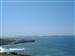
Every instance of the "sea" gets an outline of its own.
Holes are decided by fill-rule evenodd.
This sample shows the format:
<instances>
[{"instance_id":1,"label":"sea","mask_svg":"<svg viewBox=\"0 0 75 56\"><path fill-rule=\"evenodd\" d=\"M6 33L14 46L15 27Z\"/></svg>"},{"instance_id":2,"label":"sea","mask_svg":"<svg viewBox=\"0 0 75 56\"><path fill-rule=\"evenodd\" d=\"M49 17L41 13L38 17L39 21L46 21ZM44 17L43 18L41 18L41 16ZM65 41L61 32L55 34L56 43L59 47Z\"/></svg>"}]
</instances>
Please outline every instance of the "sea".
<instances>
[{"instance_id":1,"label":"sea","mask_svg":"<svg viewBox=\"0 0 75 56\"><path fill-rule=\"evenodd\" d=\"M11 48L9 47L14 48L16 48L14 47L19 48L25 48L25 50L23 51L16 51L19 53L24 54L28 54L32 56L75 56L75 37L73 36L37 36L33 37L30 37L36 41L32 43L26 43L15 45L8 45L3 47L7 48Z\"/></svg>"}]
</instances>

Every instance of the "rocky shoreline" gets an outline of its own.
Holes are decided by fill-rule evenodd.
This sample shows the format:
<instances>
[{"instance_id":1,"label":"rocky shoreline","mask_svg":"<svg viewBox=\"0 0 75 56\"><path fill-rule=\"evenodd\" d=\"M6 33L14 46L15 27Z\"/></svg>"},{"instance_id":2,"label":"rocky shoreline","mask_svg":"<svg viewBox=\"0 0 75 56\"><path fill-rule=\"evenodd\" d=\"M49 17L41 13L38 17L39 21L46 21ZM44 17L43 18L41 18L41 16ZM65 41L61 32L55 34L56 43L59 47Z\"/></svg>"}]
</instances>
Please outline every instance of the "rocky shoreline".
<instances>
[{"instance_id":1,"label":"rocky shoreline","mask_svg":"<svg viewBox=\"0 0 75 56\"><path fill-rule=\"evenodd\" d=\"M18 54L14 52L10 53L0 53L0 56L31 56L28 54Z\"/></svg>"}]
</instances>

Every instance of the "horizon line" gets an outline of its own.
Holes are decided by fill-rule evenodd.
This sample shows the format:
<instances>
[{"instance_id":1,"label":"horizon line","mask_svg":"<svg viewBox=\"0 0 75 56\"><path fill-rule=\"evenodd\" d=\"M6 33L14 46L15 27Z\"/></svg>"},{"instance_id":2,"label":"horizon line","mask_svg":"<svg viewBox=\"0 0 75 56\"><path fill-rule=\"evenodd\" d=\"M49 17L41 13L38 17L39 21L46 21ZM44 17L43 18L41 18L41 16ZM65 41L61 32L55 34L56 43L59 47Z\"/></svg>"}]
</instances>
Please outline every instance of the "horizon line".
<instances>
[{"instance_id":1,"label":"horizon line","mask_svg":"<svg viewBox=\"0 0 75 56\"><path fill-rule=\"evenodd\" d=\"M16 37L23 36L75 36L75 35L14 35L12 36L10 37L15 37L16 36ZM2 36L3 37L9 37L11 36ZM0 36L0 37L1 37L1 36Z\"/></svg>"}]
</instances>

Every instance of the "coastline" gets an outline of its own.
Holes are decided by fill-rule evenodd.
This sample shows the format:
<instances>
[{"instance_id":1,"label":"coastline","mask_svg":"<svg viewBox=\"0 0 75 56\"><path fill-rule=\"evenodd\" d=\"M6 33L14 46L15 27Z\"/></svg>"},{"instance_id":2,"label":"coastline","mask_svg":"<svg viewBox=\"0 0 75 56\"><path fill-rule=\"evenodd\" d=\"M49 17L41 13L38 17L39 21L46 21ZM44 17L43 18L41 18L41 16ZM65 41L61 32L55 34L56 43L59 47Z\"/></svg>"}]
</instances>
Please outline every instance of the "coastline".
<instances>
[{"instance_id":1,"label":"coastline","mask_svg":"<svg viewBox=\"0 0 75 56\"><path fill-rule=\"evenodd\" d=\"M25 54L18 54L14 52L12 53L0 53L0 56L29 56L31 55Z\"/></svg>"}]
</instances>

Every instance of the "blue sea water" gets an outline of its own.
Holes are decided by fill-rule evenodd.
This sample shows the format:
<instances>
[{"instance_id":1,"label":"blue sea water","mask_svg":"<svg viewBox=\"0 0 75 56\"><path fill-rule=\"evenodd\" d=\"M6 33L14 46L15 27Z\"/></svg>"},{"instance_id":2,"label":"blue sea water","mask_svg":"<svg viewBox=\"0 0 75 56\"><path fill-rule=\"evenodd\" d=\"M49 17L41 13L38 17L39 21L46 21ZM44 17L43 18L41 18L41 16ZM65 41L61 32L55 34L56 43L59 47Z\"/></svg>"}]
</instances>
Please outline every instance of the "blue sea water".
<instances>
[{"instance_id":1,"label":"blue sea water","mask_svg":"<svg viewBox=\"0 0 75 56\"><path fill-rule=\"evenodd\" d=\"M20 51L17 53L21 53L25 54L26 53L31 55L32 56L75 56L74 52L75 54L75 40L74 42L75 38L72 36L45 36L41 37L31 37L36 40L35 41L34 43L28 43L16 45L10 46L6 46L6 48L9 47L7 48L11 47L15 47L20 48L18 47L25 48L27 49L24 51Z\"/></svg>"}]
</instances>

